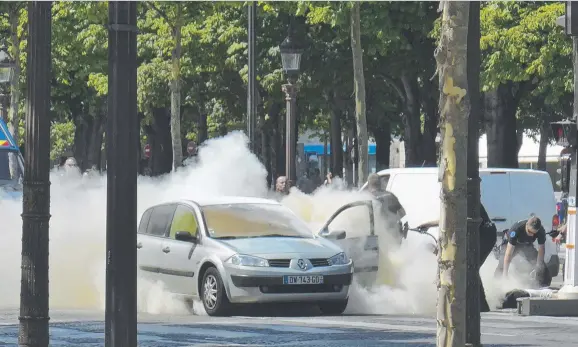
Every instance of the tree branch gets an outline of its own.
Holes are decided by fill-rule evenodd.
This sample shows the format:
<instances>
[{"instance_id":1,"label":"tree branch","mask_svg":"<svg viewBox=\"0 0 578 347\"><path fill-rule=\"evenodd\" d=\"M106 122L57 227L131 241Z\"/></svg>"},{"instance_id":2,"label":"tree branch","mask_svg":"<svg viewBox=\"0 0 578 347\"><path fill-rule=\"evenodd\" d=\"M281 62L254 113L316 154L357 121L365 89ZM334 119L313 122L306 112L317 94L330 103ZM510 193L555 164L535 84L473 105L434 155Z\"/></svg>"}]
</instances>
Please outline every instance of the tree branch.
<instances>
[{"instance_id":1,"label":"tree branch","mask_svg":"<svg viewBox=\"0 0 578 347\"><path fill-rule=\"evenodd\" d=\"M381 78L385 83L394 89L394 90L398 95L403 104L404 103L406 102L406 97L405 93L401 90L401 88L394 80L394 79L388 76L383 75L379 74L376 74L375 77Z\"/></svg>"},{"instance_id":2,"label":"tree branch","mask_svg":"<svg viewBox=\"0 0 578 347\"><path fill-rule=\"evenodd\" d=\"M174 32L174 26L168 17L166 13L159 8L152 2L141 2L147 7L148 7L153 10L166 21L169 26Z\"/></svg>"}]
</instances>

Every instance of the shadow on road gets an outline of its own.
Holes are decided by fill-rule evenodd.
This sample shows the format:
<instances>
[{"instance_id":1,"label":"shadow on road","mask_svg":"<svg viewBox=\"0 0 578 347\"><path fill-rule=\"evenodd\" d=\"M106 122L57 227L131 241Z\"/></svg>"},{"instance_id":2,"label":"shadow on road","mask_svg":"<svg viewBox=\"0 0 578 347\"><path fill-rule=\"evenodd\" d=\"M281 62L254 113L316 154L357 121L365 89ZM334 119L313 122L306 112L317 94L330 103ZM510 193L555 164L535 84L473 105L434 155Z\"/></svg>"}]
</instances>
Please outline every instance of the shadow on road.
<instances>
[{"instance_id":1,"label":"shadow on road","mask_svg":"<svg viewBox=\"0 0 578 347\"><path fill-rule=\"evenodd\" d=\"M235 307L235 316L264 317L312 317L321 315L320 311L317 307L310 304L282 303L284 304L261 304L243 305Z\"/></svg>"}]
</instances>

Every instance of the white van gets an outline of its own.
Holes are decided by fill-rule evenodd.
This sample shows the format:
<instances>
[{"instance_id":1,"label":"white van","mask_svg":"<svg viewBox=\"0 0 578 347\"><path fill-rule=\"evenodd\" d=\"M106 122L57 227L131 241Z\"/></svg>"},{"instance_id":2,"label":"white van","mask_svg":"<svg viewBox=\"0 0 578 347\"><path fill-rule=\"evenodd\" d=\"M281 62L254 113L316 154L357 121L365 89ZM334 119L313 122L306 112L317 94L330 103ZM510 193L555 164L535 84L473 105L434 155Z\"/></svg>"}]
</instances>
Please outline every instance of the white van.
<instances>
[{"instance_id":1,"label":"white van","mask_svg":"<svg viewBox=\"0 0 578 347\"><path fill-rule=\"evenodd\" d=\"M502 231L508 229L517 221L529 218L532 213L541 218L547 233L549 225L556 213L556 202L551 179L547 172L534 170L520 169L502 169L489 168L480 170L481 184L481 200L491 219L496 225L498 233L497 242L502 242ZM406 211L405 219L411 228L433 220L439 220L440 214L440 197L441 187L439 181L439 168L399 168L383 170L377 173L381 177L382 185L386 190L395 194ZM553 278L558 275L560 262L557 251L557 244L548 236L545 247L545 261ZM431 228L430 232L436 237L438 231ZM367 183L360 189L366 189Z\"/></svg>"}]
</instances>

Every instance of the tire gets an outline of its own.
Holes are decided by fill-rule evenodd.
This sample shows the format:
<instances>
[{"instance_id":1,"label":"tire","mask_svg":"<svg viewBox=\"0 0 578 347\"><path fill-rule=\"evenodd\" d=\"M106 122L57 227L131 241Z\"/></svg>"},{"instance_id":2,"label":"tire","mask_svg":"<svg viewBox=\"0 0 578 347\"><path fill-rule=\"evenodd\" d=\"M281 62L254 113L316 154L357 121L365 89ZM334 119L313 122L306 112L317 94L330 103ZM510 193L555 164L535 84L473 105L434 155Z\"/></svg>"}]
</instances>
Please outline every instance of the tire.
<instances>
[{"instance_id":1,"label":"tire","mask_svg":"<svg viewBox=\"0 0 578 347\"><path fill-rule=\"evenodd\" d=\"M348 299L344 299L346 300L331 301L327 301L318 303L318 306L323 315L342 315L346 308L348 303Z\"/></svg>"},{"instance_id":2,"label":"tire","mask_svg":"<svg viewBox=\"0 0 578 347\"><path fill-rule=\"evenodd\" d=\"M204 273L201 288L201 293L200 297L206 312L210 316L225 316L229 313L231 306L229 301L220 275L217 269L213 267L209 267Z\"/></svg>"}]
</instances>

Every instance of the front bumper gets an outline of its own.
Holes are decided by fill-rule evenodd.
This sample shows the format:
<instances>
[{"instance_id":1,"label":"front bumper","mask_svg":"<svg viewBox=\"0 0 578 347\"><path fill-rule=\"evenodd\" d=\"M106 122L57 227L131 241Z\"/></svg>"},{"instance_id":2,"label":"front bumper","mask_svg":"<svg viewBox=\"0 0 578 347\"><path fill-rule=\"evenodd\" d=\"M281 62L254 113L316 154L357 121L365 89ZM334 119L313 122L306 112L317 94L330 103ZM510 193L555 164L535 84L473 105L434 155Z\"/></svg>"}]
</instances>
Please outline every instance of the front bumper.
<instances>
[{"instance_id":1,"label":"front bumper","mask_svg":"<svg viewBox=\"0 0 578 347\"><path fill-rule=\"evenodd\" d=\"M226 264L225 284L229 300L233 303L261 303L284 302L312 302L326 300L343 300L348 298L350 285L352 281L353 271L353 264L315 268L303 272L288 268L273 268L268 267L258 268L249 268ZM323 275L323 284L284 285L282 280L285 275L295 276L310 275Z\"/></svg>"}]
</instances>

